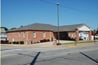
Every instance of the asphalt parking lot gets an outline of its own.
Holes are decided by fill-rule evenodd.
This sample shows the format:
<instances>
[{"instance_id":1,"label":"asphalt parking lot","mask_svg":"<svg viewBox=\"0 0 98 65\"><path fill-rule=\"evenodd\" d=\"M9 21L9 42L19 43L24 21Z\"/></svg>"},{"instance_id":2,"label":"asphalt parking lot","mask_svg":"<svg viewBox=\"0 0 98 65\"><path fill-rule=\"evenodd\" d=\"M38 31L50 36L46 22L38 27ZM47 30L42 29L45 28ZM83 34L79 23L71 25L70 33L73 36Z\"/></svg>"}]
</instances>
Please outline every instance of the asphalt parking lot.
<instances>
[{"instance_id":1,"label":"asphalt parking lot","mask_svg":"<svg viewBox=\"0 0 98 65\"><path fill-rule=\"evenodd\" d=\"M20 48L14 47L10 47L8 46L9 47L5 46L7 47L2 47L1 54L2 54L1 57L1 64L4 65L98 65L98 45L95 45L91 46L84 47L72 48L22 48L18 47Z\"/></svg>"}]
</instances>

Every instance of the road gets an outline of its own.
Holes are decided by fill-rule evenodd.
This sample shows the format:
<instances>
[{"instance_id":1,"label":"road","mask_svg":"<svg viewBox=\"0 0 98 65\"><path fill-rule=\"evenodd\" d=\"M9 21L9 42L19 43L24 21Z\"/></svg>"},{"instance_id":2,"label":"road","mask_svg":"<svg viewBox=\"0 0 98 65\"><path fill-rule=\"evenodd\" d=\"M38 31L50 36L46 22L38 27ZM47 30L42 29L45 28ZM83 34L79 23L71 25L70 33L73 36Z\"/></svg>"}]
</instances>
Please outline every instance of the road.
<instances>
[{"instance_id":1,"label":"road","mask_svg":"<svg viewBox=\"0 0 98 65\"><path fill-rule=\"evenodd\" d=\"M79 48L73 48L69 49L65 48L59 49L54 48L56 49L44 48L2 48L1 51L2 51L1 60L2 63L0 64L5 65L98 65L98 45L93 45L95 46L91 46Z\"/></svg>"}]
</instances>

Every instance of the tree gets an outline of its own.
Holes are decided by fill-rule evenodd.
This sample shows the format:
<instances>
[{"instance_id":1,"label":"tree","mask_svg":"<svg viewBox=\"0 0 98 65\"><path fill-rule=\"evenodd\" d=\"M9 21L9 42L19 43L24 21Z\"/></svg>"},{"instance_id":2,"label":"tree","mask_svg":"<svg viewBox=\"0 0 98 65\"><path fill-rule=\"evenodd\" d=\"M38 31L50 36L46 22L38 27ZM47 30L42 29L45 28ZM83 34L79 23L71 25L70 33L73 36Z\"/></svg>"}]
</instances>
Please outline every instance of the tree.
<instances>
[{"instance_id":1,"label":"tree","mask_svg":"<svg viewBox=\"0 0 98 65\"><path fill-rule=\"evenodd\" d=\"M0 29L3 28L7 31L9 29L6 27L0 27Z\"/></svg>"}]
</instances>

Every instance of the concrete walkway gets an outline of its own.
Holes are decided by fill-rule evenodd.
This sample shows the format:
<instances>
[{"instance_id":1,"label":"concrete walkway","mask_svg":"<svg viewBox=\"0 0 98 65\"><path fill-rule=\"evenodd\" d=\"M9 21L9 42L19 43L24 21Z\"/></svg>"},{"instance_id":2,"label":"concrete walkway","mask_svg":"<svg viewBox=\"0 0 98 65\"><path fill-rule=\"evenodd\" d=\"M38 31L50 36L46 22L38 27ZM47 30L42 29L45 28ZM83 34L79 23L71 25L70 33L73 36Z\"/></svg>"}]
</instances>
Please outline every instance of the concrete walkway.
<instances>
[{"instance_id":1,"label":"concrete walkway","mask_svg":"<svg viewBox=\"0 0 98 65\"><path fill-rule=\"evenodd\" d=\"M83 47L87 46L98 45L98 42L94 43L96 44L92 43L76 43L78 44L70 43L68 44L67 42L70 42L68 41L64 44L64 43L60 45L53 45L53 42L51 42L39 43L26 45L16 44L2 44L0 45L1 47L4 46L10 46L18 48L20 47L21 48L74 48ZM62 41L60 42L64 42L66 41ZM67 43L67 44L66 45L66 43Z\"/></svg>"}]
</instances>

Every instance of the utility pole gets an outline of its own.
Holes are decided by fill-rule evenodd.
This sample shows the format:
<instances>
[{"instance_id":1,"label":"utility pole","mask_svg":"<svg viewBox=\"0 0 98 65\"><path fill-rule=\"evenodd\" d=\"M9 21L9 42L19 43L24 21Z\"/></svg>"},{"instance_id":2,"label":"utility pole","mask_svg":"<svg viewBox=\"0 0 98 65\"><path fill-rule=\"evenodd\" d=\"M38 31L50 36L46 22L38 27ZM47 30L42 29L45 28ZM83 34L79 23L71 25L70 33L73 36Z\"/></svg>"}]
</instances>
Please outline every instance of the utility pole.
<instances>
[{"instance_id":1,"label":"utility pole","mask_svg":"<svg viewBox=\"0 0 98 65\"><path fill-rule=\"evenodd\" d=\"M57 45L60 45L59 40L60 39L59 34L59 4L60 6L59 2L56 3L57 7L57 18L58 30L58 36Z\"/></svg>"}]
</instances>

